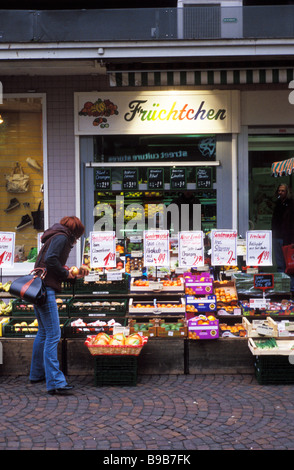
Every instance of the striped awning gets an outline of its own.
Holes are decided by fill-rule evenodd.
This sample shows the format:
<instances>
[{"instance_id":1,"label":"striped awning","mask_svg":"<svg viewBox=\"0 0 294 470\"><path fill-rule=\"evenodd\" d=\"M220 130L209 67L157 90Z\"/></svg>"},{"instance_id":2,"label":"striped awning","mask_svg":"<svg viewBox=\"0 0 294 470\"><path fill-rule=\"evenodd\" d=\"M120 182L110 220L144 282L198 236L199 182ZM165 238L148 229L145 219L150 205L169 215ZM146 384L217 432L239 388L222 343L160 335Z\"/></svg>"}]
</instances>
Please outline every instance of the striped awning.
<instances>
[{"instance_id":1,"label":"striped awning","mask_svg":"<svg viewBox=\"0 0 294 470\"><path fill-rule=\"evenodd\" d=\"M278 177L279 176L284 176L291 175L294 169L294 158L291 158L286 160L278 162L274 162L272 165L271 170L272 172L272 176Z\"/></svg>"},{"instance_id":2,"label":"striped awning","mask_svg":"<svg viewBox=\"0 0 294 470\"><path fill-rule=\"evenodd\" d=\"M154 87L159 86L184 86L221 85L256 84L287 83L294 79L294 69L257 69L217 70L204 70L155 71L118 71L108 72L111 87L125 87L150 86Z\"/></svg>"}]
</instances>

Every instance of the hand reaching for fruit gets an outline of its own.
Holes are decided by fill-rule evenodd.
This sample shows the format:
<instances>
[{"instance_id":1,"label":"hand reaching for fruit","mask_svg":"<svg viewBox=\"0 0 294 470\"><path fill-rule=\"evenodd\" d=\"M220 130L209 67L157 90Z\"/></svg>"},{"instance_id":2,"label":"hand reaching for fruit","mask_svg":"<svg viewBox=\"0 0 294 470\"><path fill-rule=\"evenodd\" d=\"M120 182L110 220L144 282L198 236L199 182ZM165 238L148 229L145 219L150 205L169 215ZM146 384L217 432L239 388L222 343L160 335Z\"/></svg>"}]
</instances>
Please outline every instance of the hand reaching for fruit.
<instances>
[{"instance_id":1,"label":"hand reaching for fruit","mask_svg":"<svg viewBox=\"0 0 294 470\"><path fill-rule=\"evenodd\" d=\"M78 278L82 278L87 275L88 275L90 270L87 265L83 265L79 268L75 267L77 266L72 266L69 270L69 274L68 278L71 279Z\"/></svg>"}]
</instances>

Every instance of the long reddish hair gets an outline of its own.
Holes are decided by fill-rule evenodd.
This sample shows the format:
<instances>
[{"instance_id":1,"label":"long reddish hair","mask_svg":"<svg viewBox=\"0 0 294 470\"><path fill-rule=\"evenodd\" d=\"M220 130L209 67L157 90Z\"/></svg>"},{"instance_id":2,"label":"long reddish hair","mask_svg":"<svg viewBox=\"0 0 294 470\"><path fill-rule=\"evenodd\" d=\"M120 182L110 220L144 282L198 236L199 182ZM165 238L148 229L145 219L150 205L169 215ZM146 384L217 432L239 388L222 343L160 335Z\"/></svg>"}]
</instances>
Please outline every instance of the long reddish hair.
<instances>
[{"instance_id":1,"label":"long reddish hair","mask_svg":"<svg viewBox=\"0 0 294 470\"><path fill-rule=\"evenodd\" d=\"M83 234L85 232L85 228L80 219L75 216L65 216L60 220L60 224L65 226L69 228L75 238L76 239L80 238Z\"/></svg>"}]
</instances>

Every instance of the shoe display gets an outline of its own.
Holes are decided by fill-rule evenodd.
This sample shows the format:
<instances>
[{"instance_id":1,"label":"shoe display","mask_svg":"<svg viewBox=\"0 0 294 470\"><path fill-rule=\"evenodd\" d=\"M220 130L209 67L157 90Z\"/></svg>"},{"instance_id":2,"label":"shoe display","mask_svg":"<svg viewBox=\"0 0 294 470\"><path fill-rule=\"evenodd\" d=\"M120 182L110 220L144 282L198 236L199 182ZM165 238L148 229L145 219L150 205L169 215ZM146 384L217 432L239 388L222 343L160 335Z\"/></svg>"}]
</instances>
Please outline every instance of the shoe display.
<instances>
[{"instance_id":1,"label":"shoe display","mask_svg":"<svg viewBox=\"0 0 294 470\"><path fill-rule=\"evenodd\" d=\"M55 394L64 395L69 394L73 388L73 386L67 385L66 386L59 388L48 390L48 394L55 395Z\"/></svg>"},{"instance_id":2,"label":"shoe display","mask_svg":"<svg viewBox=\"0 0 294 470\"><path fill-rule=\"evenodd\" d=\"M30 157L29 156L26 160L29 166L39 171L43 169L42 168L36 160Z\"/></svg>"},{"instance_id":3,"label":"shoe display","mask_svg":"<svg viewBox=\"0 0 294 470\"><path fill-rule=\"evenodd\" d=\"M10 201L10 202L7 208L3 210L6 212L6 213L20 206L20 203L17 198L12 198Z\"/></svg>"},{"instance_id":4,"label":"shoe display","mask_svg":"<svg viewBox=\"0 0 294 470\"><path fill-rule=\"evenodd\" d=\"M28 214L22 216L20 223L17 225L16 230L18 230L22 229L27 226L31 224L32 224L32 220Z\"/></svg>"}]
</instances>

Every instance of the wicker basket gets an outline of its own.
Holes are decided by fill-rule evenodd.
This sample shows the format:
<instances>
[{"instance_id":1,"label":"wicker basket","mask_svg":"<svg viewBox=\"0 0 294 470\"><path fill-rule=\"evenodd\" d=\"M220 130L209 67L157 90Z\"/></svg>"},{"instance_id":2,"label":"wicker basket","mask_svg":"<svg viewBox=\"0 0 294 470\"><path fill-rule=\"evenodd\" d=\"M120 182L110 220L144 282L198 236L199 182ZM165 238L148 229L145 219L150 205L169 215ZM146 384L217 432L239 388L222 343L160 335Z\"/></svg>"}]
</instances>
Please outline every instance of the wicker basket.
<instances>
[{"instance_id":1,"label":"wicker basket","mask_svg":"<svg viewBox=\"0 0 294 470\"><path fill-rule=\"evenodd\" d=\"M93 356L100 355L127 355L138 356L140 353L144 345L147 341L147 338L143 337L143 344L137 345L98 345L92 344L96 336L89 336L85 342L85 344L90 352Z\"/></svg>"}]
</instances>

